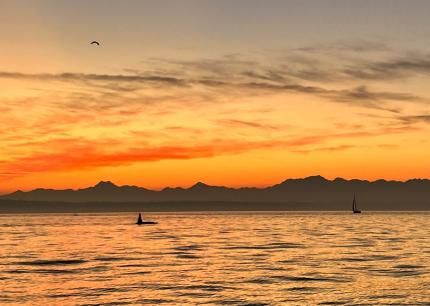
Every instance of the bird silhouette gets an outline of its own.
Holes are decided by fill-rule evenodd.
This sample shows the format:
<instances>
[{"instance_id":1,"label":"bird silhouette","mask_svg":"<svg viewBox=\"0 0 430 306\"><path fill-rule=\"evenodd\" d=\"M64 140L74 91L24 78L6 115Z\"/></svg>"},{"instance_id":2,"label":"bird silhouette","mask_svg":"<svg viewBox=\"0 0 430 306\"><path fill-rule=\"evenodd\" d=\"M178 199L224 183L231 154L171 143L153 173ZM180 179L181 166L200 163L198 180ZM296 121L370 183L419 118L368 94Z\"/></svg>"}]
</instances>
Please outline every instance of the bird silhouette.
<instances>
[{"instance_id":1,"label":"bird silhouette","mask_svg":"<svg viewBox=\"0 0 430 306\"><path fill-rule=\"evenodd\" d=\"M91 44L97 44L95 45L100 46L100 43L96 41L93 41L89 44L93 45Z\"/></svg>"}]
</instances>

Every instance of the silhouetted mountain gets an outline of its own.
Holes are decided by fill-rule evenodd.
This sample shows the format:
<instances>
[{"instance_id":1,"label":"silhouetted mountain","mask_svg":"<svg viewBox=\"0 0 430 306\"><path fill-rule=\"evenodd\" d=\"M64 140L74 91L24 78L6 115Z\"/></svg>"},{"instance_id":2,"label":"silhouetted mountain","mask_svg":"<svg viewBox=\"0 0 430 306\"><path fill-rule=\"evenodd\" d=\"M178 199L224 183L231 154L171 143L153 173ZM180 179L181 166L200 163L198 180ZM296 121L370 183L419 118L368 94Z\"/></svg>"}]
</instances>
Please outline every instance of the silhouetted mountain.
<instances>
[{"instance_id":1,"label":"silhouetted mountain","mask_svg":"<svg viewBox=\"0 0 430 306\"><path fill-rule=\"evenodd\" d=\"M265 188L258 188L246 187L237 189L218 186L212 186L199 182L189 188L165 188L160 191L149 190L142 187L132 186L118 186L109 181L102 181L94 186L77 190L67 189L63 190L43 189L36 189L28 192L18 191L0 197L0 211L5 203L10 201L51 202L51 206L63 205L67 202L78 203L99 202L98 207L108 206L115 210L126 210L133 203L152 203L154 209L158 208L155 203L166 202L158 207L164 210L180 206L182 211L188 208L195 210L234 210L240 208L240 210L290 210L346 210L350 209L353 194L357 195L358 207L364 210L430 210L430 181L426 179L413 179L405 182L380 180L371 182L364 180L346 180L342 178L328 180L320 176L313 176L302 179L288 179L279 184Z\"/></svg>"}]
</instances>

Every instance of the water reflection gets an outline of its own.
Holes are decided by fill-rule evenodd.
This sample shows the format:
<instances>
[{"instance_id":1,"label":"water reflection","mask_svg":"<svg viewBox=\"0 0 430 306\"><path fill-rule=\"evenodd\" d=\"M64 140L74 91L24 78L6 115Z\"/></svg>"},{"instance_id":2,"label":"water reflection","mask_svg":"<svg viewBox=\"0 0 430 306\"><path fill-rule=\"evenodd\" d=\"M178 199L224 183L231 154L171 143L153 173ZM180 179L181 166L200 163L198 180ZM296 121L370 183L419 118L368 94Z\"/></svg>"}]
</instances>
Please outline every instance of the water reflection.
<instances>
[{"instance_id":1,"label":"water reflection","mask_svg":"<svg viewBox=\"0 0 430 306\"><path fill-rule=\"evenodd\" d=\"M426 213L366 213L358 217L343 213L266 213L152 214L151 219L159 221L157 226L139 227L134 224L135 215L129 214L31 215L0 215L0 304L95 305L177 304L184 305L206 304L211 305L359 305L367 304L430 305L429 291L430 285L430 215Z\"/></svg>"}]
</instances>

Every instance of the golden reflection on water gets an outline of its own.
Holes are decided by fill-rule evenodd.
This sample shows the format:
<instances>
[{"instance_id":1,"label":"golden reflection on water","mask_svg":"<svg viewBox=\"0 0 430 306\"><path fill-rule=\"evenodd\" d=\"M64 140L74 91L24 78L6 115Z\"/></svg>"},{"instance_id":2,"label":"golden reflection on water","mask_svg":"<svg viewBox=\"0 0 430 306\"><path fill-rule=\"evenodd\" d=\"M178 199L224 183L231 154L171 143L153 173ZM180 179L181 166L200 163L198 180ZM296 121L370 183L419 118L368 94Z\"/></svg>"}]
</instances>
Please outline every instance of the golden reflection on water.
<instances>
[{"instance_id":1,"label":"golden reflection on water","mask_svg":"<svg viewBox=\"0 0 430 306\"><path fill-rule=\"evenodd\" d=\"M65 305L139 305L143 304L186 305L361 305L389 304L430 305L430 270L430 213L365 213L358 215L347 213L289 213L215 213L149 214L145 218L158 221L158 225L144 226L134 225L136 214L0 215L0 304Z\"/></svg>"}]
</instances>

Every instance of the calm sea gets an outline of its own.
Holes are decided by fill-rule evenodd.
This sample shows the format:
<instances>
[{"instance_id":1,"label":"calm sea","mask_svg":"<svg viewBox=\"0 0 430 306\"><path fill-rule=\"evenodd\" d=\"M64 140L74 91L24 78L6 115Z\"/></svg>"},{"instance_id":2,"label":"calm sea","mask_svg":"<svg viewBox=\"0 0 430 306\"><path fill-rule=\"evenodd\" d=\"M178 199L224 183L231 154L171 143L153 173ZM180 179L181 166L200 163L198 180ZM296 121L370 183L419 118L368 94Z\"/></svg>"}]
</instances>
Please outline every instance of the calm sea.
<instances>
[{"instance_id":1,"label":"calm sea","mask_svg":"<svg viewBox=\"0 0 430 306\"><path fill-rule=\"evenodd\" d=\"M0 304L59 305L325 305L430 305L430 213L379 213L365 212L360 215L344 212L331 213L309 212L263 213L196 213L146 214L144 218L159 221L158 225L144 226L135 225L136 214L60 214L0 215Z\"/></svg>"}]
</instances>

